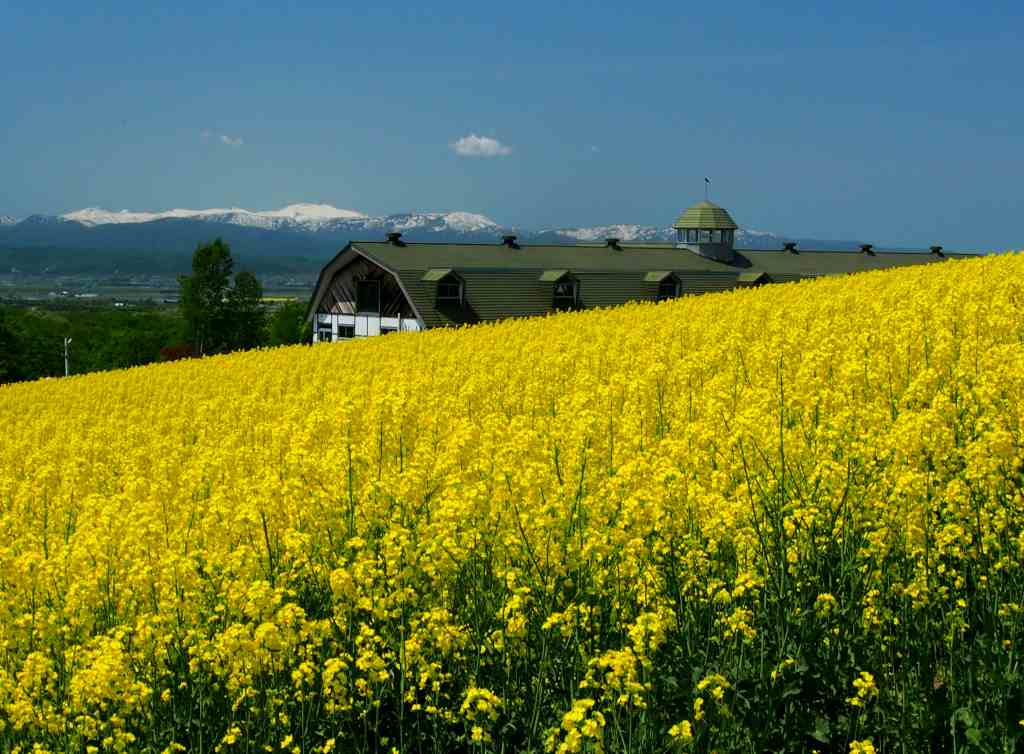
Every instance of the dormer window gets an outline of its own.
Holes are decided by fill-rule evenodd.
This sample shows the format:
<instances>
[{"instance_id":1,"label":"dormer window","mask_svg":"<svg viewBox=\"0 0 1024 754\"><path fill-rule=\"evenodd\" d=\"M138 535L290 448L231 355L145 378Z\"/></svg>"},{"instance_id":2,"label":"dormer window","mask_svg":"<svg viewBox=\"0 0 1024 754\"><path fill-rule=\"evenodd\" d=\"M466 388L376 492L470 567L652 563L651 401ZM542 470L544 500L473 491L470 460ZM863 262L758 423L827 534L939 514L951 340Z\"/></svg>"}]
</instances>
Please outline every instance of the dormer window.
<instances>
[{"instance_id":1,"label":"dormer window","mask_svg":"<svg viewBox=\"0 0 1024 754\"><path fill-rule=\"evenodd\" d=\"M435 302L437 306L461 306L464 302L464 283L461 277L449 268L431 268L422 276L421 281L435 283Z\"/></svg>"},{"instance_id":2,"label":"dormer window","mask_svg":"<svg viewBox=\"0 0 1024 754\"><path fill-rule=\"evenodd\" d=\"M555 283L553 294L553 308L557 310L571 310L577 308L579 299L579 284L577 280L567 276Z\"/></svg>"},{"instance_id":3,"label":"dormer window","mask_svg":"<svg viewBox=\"0 0 1024 754\"><path fill-rule=\"evenodd\" d=\"M447 304L450 305L461 305L463 300L463 283L456 275L449 275L437 283L436 300L439 305Z\"/></svg>"},{"instance_id":4,"label":"dormer window","mask_svg":"<svg viewBox=\"0 0 1024 754\"><path fill-rule=\"evenodd\" d=\"M553 296L552 305L555 310L568 310L580 308L579 291L579 281L571 275L568 269L551 269L543 271L539 278L541 283L551 283Z\"/></svg>"},{"instance_id":5,"label":"dormer window","mask_svg":"<svg viewBox=\"0 0 1024 754\"><path fill-rule=\"evenodd\" d=\"M673 274L661 280L658 287L657 300L662 301L668 300L676 298L680 295L681 289L680 280Z\"/></svg>"},{"instance_id":6,"label":"dormer window","mask_svg":"<svg viewBox=\"0 0 1024 754\"><path fill-rule=\"evenodd\" d=\"M660 271L648 271L644 277L644 282L648 284L657 284L656 300L661 301L675 298L679 296L681 292L681 282L675 273L667 270Z\"/></svg>"}]
</instances>

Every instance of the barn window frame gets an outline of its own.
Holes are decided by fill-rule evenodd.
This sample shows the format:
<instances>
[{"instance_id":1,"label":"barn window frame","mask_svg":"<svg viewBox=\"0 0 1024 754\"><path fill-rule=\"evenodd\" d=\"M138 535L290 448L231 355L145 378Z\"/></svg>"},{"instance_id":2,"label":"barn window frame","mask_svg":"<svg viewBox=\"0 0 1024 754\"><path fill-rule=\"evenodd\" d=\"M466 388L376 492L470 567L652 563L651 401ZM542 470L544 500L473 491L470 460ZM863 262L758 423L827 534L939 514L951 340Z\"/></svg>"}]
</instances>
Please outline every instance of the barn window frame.
<instances>
[{"instance_id":1,"label":"barn window frame","mask_svg":"<svg viewBox=\"0 0 1024 754\"><path fill-rule=\"evenodd\" d=\"M677 298L681 295L681 280L674 274L670 274L658 282L658 288L656 300L660 302Z\"/></svg>"},{"instance_id":2,"label":"barn window frame","mask_svg":"<svg viewBox=\"0 0 1024 754\"><path fill-rule=\"evenodd\" d=\"M573 276L567 275L554 282L553 287L552 303L553 307L556 311L569 311L579 308L580 296L580 287L579 280Z\"/></svg>"},{"instance_id":3,"label":"barn window frame","mask_svg":"<svg viewBox=\"0 0 1024 754\"><path fill-rule=\"evenodd\" d=\"M437 281L435 295L435 300L438 305L455 305L460 306L464 303L465 297L465 284L461 277L454 273L450 273Z\"/></svg>"},{"instance_id":4,"label":"barn window frame","mask_svg":"<svg viewBox=\"0 0 1024 754\"><path fill-rule=\"evenodd\" d=\"M357 314L375 314L380 315L381 311L381 281L376 279L368 279L356 280L355 310ZM373 296L368 295L370 291L373 291ZM370 298L374 299L372 304Z\"/></svg>"}]
</instances>

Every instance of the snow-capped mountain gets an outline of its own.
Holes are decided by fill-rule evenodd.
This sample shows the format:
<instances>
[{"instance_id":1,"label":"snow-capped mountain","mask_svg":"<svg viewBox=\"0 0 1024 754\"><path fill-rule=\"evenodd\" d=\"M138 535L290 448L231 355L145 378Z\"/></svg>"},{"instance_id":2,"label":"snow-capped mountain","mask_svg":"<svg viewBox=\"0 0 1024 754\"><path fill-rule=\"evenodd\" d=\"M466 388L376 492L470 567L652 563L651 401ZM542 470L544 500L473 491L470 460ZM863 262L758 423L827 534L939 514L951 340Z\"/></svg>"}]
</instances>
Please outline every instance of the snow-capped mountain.
<instances>
[{"instance_id":1,"label":"snow-capped mountain","mask_svg":"<svg viewBox=\"0 0 1024 754\"><path fill-rule=\"evenodd\" d=\"M63 219L77 222L90 227L112 224L136 224L168 219L187 219L269 229L288 228L303 230L316 230L329 224L345 221L365 219L366 215L352 210L340 209L324 204L293 204L278 210L264 211L252 211L241 208L196 210L178 209L156 212L111 211L99 208L88 208L60 215Z\"/></svg>"},{"instance_id":2,"label":"snow-capped mountain","mask_svg":"<svg viewBox=\"0 0 1024 754\"><path fill-rule=\"evenodd\" d=\"M110 225L129 225L150 223L163 220L188 220L255 228L301 232L327 232L392 231L435 234L466 233L500 234L503 227L485 215L467 212L415 212L376 216L370 216L355 210L338 208L325 204L299 203L278 210L256 211L235 207L197 210L177 209L153 212L124 210L114 211L98 208L87 208L52 217L35 215L28 219L36 223L55 222L72 222L92 228ZM559 228L534 232L527 231L525 235L589 242L612 238L628 241L654 242L671 240L675 235L673 229L633 224L613 224L584 227ZM774 242L782 237L770 233L739 230L737 240ZM4 218L0 223L15 224L14 218Z\"/></svg>"},{"instance_id":3,"label":"snow-capped mountain","mask_svg":"<svg viewBox=\"0 0 1024 754\"><path fill-rule=\"evenodd\" d=\"M367 228L393 230L401 232L416 231L470 233L499 233L502 227L484 215L466 212L415 212L413 213L396 214L374 218L366 218L362 225Z\"/></svg>"},{"instance_id":4,"label":"snow-capped mountain","mask_svg":"<svg viewBox=\"0 0 1024 754\"><path fill-rule=\"evenodd\" d=\"M674 229L670 227L664 228L631 224L619 224L557 229L543 232L585 243L602 241L608 238L616 238L622 241L655 242L665 242L674 240L676 236ZM770 232L740 229L736 231L736 242L738 246L752 248L775 248L790 239Z\"/></svg>"},{"instance_id":5,"label":"snow-capped mountain","mask_svg":"<svg viewBox=\"0 0 1024 754\"><path fill-rule=\"evenodd\" d=\"M186 270L196 245L218 237L229 243L243 267L261 271L314 272L349 241L383 239L386 232L400 231L406 241L498 243L504 233L516 233L523 244L601 243L612 236L623 241L665 242L675 238L671 228L630 224L619 224L539 230L526 228L510 229L481 214L461 211L445 212L413 212L376 216L323 204L294 204L277 210L253 211L241 208L139 212L89 208L58 215L33 215L17 222L0 222L0 270L7 266L55 272L79 271L92 273L109 269L174 272ZM751 249L780 249L785 240L795 240L804 248L856 249L854 242L789 238L769 233L741 230L737 232L737 247Z\"/></svg>"},{"instance_id":6,"label":"snow-capped mountain","mask_svg":"<svg viewBox=\"0 0 1024 754\"><path fill-rule=\"evenodd\" d=\"M460 236L467 234L474 236L473 240L483 240L479 236L496 237L502 233L503 227L485 215L467 212L414 212L372 217L356 210L336 208L330 205L303 203L290 205L279 210L255 211L242 208L193 210L181 209L153 212L88 208L57 216L54 221L74 222L90 228L112 225L131 225L151 223L163 220L196 221L260 229L345 236L374 235L389 231L399 231L411 236L444 236L446 240L460 240ZM673 229L633 224L613 224L584 227L575 227L523 232L522 238L550 242L597 242L609 238L631 241L654 242L674 239ZM783 237L767 232L740 230L737 234L737 244L758 247L773 247L782 242ZM43 216L32 216L42 222Z\"/></svg>"},{"instance_id":7,"label":"snow-capped mountain","mask_svg":"<svg viewBox=\"0 0 1024 754\"><path fill-rule=\"evenodd\" d=\"M675 236L670 229L661 229L651 226L646 226L631 224L617 224L586 227L556 229L548 232L583 242L603 241L608 238L616 238L622 241L664 241Z\"/></svg>"},{"instance_id":8,"label":"snow-capped mountain","mask_svg":"<svg viewBox=\"0 0 1024 754\"><path fill-rule=\"evenodd\" d=\"M498 224L484 215L466 212L416 212L373 217L354 210L337 208L323 204L293 204L278 210L254 211L241 208L193 210L179 209L156 212L114 211L98 208L88 208L59 215L60 219L79 223L87 227L148 223L164 220L192 220L248 227L301 232L370 229L382 229L402 231L419 230L429 232L486 232L499 230Z\"/></svg>"},{"instance_id":9,"label":"snow-capped mountain","mask_svg":"<svg viewBox=\"0 0 1024 754\"><path fill-rule=\"evenodd\" d=\"M5 215L0 215L0 226L9 225L13 225L18 222L15 218Z\"/></svg>"}]
</instances>

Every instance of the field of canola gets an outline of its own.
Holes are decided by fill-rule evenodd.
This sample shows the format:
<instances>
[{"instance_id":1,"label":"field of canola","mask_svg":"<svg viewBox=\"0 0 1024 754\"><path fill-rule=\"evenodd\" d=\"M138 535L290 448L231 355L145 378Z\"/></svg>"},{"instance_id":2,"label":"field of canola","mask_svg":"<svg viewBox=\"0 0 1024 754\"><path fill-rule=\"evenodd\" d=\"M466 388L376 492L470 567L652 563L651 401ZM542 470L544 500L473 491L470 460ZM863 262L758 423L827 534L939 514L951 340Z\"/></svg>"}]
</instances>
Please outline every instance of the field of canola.
<instances>
[{"instance_id":1,"label":"field of canola","mask_svg":"<svg viewBox=\"0 0 1024 754\"><path fill-rule=\"evenodd\" d=\"M1024 751L1024 494L1024 255L1017 254L472 328L258 352L0 388L0 750L18 752L756 752Z\"/></svg>"}]
</instances>

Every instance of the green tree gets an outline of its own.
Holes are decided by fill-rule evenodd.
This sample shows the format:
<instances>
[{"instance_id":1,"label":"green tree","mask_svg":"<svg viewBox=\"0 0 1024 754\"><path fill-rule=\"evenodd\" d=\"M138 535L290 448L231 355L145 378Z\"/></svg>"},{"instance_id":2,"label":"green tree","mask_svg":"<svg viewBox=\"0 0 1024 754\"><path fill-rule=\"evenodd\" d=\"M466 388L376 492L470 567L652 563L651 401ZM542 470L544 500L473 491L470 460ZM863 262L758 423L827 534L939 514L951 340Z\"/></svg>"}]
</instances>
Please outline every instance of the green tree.
<instances>
[{"instance_id":1,"label":"green tree","mask_svg":"<svg viewBox=\"0 0 1024 754\"><path fill-rule=\"evenodd\" d=\"M232 286L232 274L234 263L228 244L218 238L211 243L199 246L193 254L191 275L179 277L181 311L187 325L189 341L198 355L256 347L266 342L266 318L262 303L262 285L253 273L244 271L235 274Z\"/></svg>"},{"instance_id":2,"label":"green tree","mask_svg":"<svg viewBox=\"0 0 1024 754\"><path fill-rule=\"evenodd\" d=\"M22 379L17 359L18 355L22 348L18 335L12 324L9 324L4 312L0 312L0 383L16 381Z\"/></svg>"},{"instance_id":3,"label":"green tree","mask_svg":"<svg viewBox=\"0 0 1024 754\"><path fill-rule=\"evenodd\" d=\"M234 285L228 296L230 321L231 345L232 349L247 349L254 348L266 342L266 317L262 303L263 291L262 285L253 273L244 271L235 274Z\"/></svg>"},{"instance_id":4,"label":"green tree","mask_svg":"<svg viewBox=\"0 0 1024 754\"><path fill-rule=\"evenodd\" d=\"M305 318L305 305L298 301L289 301L276 310L270 319L269 332L269 344L273 346L288 345L309 342L311 338L312 330L310 323Z\"/></svg>"},{"instance_id":5,"label":"green tree","mask_svg":"<svg viewBox=\"0 0 1024 754\"><path fill-rule=\"evenodd\" d=\"M192 275L179 277L180 291L180 307L188 329L188 337L197 354L212 353L223 349L229 343L224 329L228 315L226 304L234 262L228 245L219 238L210 243L198 246L192 257Z\"/></svg>"}]
</instances>

